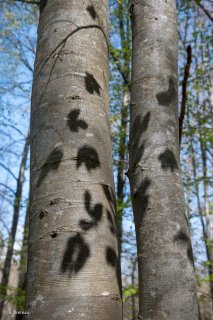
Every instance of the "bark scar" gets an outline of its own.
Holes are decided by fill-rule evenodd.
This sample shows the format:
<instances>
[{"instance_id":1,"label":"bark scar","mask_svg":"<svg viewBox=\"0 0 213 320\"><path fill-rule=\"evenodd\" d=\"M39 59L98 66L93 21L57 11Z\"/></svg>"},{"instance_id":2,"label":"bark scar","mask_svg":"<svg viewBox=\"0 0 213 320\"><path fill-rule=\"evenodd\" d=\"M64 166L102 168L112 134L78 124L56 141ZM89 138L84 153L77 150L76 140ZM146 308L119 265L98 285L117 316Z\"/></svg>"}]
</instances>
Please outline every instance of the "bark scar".
<instances>
[{"instance_id":1,"label":"bark scar","mask_svg":"<svg viewBox=\"0 0 213 320\"><path fill-rule=\"evenodd\" d=\"M39 218L42 219L44 218L47 213L48 215L48 211L44 209L42 209L39 214Z\"/></svg>"}]
</instances>

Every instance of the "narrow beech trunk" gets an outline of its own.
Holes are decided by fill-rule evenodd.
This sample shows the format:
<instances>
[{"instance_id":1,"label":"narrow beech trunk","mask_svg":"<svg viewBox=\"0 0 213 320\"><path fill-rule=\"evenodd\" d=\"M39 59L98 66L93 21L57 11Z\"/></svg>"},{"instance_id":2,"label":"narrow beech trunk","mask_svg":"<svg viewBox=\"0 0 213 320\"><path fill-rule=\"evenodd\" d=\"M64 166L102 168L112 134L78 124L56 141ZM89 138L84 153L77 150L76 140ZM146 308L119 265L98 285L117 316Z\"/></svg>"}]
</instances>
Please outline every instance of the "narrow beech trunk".
<instances>
[{"instance_id":1,"label":"narrow beech trunk","mask_svg":"<svg viewBox=\"0 0 213 320\"><path fill-rule=\"evenodd\" d=\"M32 320L61 319L86 320L119 320L122 316L120 285L120 271L118 255L118 236L116 218L108 111L108 1L89 0L42 1L38 33L38 41L32 99L31 126L31 178L30 231L26 303L26 310L30 313L25 318Z\"/></svg>"},{"instance_id":2,"label":"narrow beech trunk","mask_svg":"<svg viewBox=\"0 0 213 320\"><path fill-rule=\"evenodd\" d=\"M123 101L121 109L121 123L119 133L118 157L119 161L118 165L117 180L117 195L118 211L119 233L120 243L119 241L120 247L120 252L121 250L122 245L123 217L123 206L125 194L125 189L124 191L125 183L125 167L126 167L124 162L126 157L127 149L126 145L127 143L127 127L129 103L130 93L127 87L124 91L123 97Z\"/></svg>"},{"instance_id":3,"label":"narrow beech trunk","mask_svg":"<svg viewBox=\"0 0 213 320\"><path fill-rule=\"evenodd\" d=\"M187 219L185 215L185 208L179 158L178 115L177 74L177 37L176 8L174 0L156 0L144 1L132 0L131 7L133 42L132 73L130 134L130 164L128 175L130 179L132 200L136 227L139 270L139 308L140 312L139 319L148 320L172 319L177 320L198 320L198 311L193 259L190 236Z\"/></svg>"},{"instance_id":4,"label":"narrow beech trunk","mask_svg":"<svg viewBox=\"0 0 213 320\"><path fill-rule=\"evenodd\" d=\"M204 234L206 249L208 262L209 262L208 268L210 285L210 292L212 303L212 313L213 311L213 258L213 232L210 213L209 200L208 196L209 198L208 186L209 186L207 174L207 150L206 141L205 137L202 136L202 123L198 116L199 131L200 131L199 137L199 141L202 159L203 182L204 196L204 214L206 222L205 234ZM199 112L198 110L198 114L199 116Z\"/></svg>"},{"instance_id":5,"label":"narrow beech trunk","mask_svg":"<svg viewBox=\"0 0 213 320\"><path fill-rule=\"evenodd\" d=\"M29 133L26 139L23 151L22 156L19 173L19 175L17 179L17 184L14 202L13 215L12 223L8 241L8 246L7 250L3 269L2 274L1 286L0 291L0 319L2 318L2 314L4 306L5 298L7 293L7 289L11 267L11 265L13 254L15 239L17 228L18 223L19 215L21 200L23 186L25 169L26 168L27 156L29 148Z\"/></svg>"},{"instance_id":6,"label":"narrow beech trunk","mask_svg":"<svg viewBox=\"0 0 213 320\"><path fill-rule=\"evenodd\" d=\"M118 132L118 136L119 140L118 145L118 161L119 159L117 170L117 197L119 224L120 252L122 248L122 231L124 209L125 187L125 178L126 166L125 161L127 153L127 140L128 122L129 114L130 92L130 43L129 39L130 31L130 27L128 23L129 17L125 11L127 5L126 1L121 2L117 1L117 9L119 25L119 31L121 47L121 57L116 54L117 50L111 45L111 55L120 75L123 80L122 82L123 90L123 96L121 108L121 115L120 124Z\"/></svg>"},{"instance_id":7,"label":"narrow beech trunk","mask_svg":"<svg viewBox=\"0 0 213 320\"><path fill-rule=\"evenodd\" d=\"M200 194L199 181L197 173L198 164L196 160L194 147L193 146L193 140L190 136L190 151L192 159L193 176L195 183L195 195L197 199L197 206L202 229L208 263L208 269L209 279L212 279L213 273L213 256L211 243L212 239L212 230L209 215L208 191L207 172L206 153L202 141L200 136L199 138L200 146L202 158L202 164L203 176L204 180L203 181L204 198L205 204L203 209L201 203ZM210 292L210 297L212 301L212 311L213 309L213 282L209 280Z\"/></svg>"},{"instance_id":8,"label":"narrow beech trunk","mask_svg":"<svg viewBox=\"0 0 213 320\"><path fill-rule=\"evenodd\" d=\"M24 227L24 234L22 244L20 260L19 273L19 277L17 295L17 300L16 309L17 313L16 316L16 320L20 320L24 319L24 315L20 313L18 313L18 311L23 311L24 303L21 301L20 303L20 295L24 296L25 289L26 285L26 279L27 263L28 247L29 227L29 204L28 204L26 212Z\"/></svg>"}]
</instances>

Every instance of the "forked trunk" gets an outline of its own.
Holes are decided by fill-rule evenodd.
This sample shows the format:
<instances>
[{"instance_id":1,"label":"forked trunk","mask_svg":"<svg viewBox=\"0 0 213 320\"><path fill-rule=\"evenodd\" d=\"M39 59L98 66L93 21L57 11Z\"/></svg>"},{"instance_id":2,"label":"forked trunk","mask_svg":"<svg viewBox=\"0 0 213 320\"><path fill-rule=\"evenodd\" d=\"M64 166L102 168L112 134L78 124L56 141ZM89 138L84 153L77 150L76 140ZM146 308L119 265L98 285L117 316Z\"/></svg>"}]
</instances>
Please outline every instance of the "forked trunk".
<instances>
[{"instance_id":1,"label":"forked trunk","mask_svg":"<svg viewBox=\"0 0 213 320\"><path fill-rule=\"evenodd\" d=\"M139 269L139 282L140 314L139 319L148 320L172 319L177 320L198 320L198 312L193 258L187 218L185 214L185 207L179 157L178 120L177 69L177 35L176 6L174 0L154 0L144 1L132 0L131 5L133 43L132 74L131 102L130 155L130 167L128 173L130 180L133 207L136 226Z\"/></svg>"},{"instance_id":2,"label":"forked trunk","mask_svg":"<svg viewBox=\"0 0 213 320\"><path fill-rule=\"evenodd\" d=\"M120 286L120 271L119 264L114 189L112 169L111 148L108 113L108 1L90 0L41 1L41 12L38 33L38 41L33 88L31 122L31 195L29 261L27 284L26 310L30 313L26 318L32 320L60 319L87 320L120 320L122 316Z\"/></svg>"}]
</instances>

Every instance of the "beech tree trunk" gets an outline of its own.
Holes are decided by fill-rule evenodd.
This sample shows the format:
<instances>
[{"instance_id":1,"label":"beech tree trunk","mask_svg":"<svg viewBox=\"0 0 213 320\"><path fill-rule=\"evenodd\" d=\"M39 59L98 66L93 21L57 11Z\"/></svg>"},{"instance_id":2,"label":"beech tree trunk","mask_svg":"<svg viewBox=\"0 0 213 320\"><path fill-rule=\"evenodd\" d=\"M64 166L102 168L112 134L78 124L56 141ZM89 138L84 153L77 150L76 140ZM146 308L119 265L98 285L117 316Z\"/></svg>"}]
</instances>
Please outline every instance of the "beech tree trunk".
<instances>
[{"instance_id":1,"label":"beech tree trunk","mask_svg":"<svg viewBox=\"0 0 213 320\"><path fill-rule=\"evenodd\" d=\"M120 247L120 252L121 250L122 245L123 221L123 212L124 214L123 206L125 194L125 188L124 190L125 184L125 157L127 153L127 146L126 148L127 140L127 124L128 118L129 100L130 94L128 90L124 90L122 107L121 108L121 123L119 133L118 155L119 163L118 162L117 183L117 195L118 211L119 233L120 243L119 241Z\"/></svg>"},{"instance_id":2,"label":"beech tree trunk","mask_svg":"<svg viewBox=\"0 0 213 320\"><path fill-rule=\"evenodd\" d=\"M20 314L22 313L19 311L23 311L24 304L23 302L20 306L20 303L18 295L23 294L24 294L26 285L26 280L27 262L28 248L29 228L29 202L27 208L26 213L24 227L24 234L22 244L20 259L19 272L19 278L18 285L17 297L16 310L17 312L15 320L20 320L24 319L24 314Z\"/></svg>"},{"instance_id":3,"label":"beech tree trunk","mask_svg":"<svg viewBox=\"0 0 213 320\"><path fill-rule=\"evenodd\" d=\"M187 218L185 214L185 207L179 157L178 114L177 71L177 41L176 5L174 0L152 0L148 1L140 0L131 0L131 7L133 42L131 101L130 140L130 164L128 175L130 180L132 200L136 227L139 270L139 308L140 312L139 319L148 320L172 319L177 320L198 320L198 311L193 256Z\"/></svg>"},{"instance_id":4,"label":"beech tree trunk","mask_svg":"<svg viewBox=\"0 0 213 320\"><path fill-rule=\"evenodd\" d=\"M17 179L17 186L15 195L14 204L13 218L10 233L9 232L8 246L7 250L3 269L2 274L1 286L0 291L0 319L2 318L2 314L4 306L6 294L7 294L7 288L9 280L10 273L14 247L15 239L17 228L18 223L19 215L21 200L23 186L25 169L26 168L27 156L29 148L29 133L26 139L23 151L22 156L19 173L19 175Z\"/></svg>"},{"instance_id":5,"label":"beech tree trunk","mask_svg":"<svg viewBox=\"0 0 213 320\"><path fill-rule=\"evenodd\" d=\"M114 190L108 110L108 1L90 0L53 0L49 1L41 1L41 9L38 33L38 41L32 99L31 126L31 180L30 231L27 284L26 309L29 313L25 318L32 320L61 319L86 320L119 320L122 316L120 272L118 253L118 235L116 219Z\"/></svg>"}]
</instances>

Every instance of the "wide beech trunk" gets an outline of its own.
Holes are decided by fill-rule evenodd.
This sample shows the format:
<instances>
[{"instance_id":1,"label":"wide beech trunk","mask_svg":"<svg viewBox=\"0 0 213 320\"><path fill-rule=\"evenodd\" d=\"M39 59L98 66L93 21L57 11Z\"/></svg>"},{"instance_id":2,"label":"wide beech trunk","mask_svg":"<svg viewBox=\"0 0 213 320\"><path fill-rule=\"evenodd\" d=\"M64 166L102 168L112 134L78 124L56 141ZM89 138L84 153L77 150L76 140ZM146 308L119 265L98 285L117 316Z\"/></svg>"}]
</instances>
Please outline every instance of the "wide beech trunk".
<instances>
[{"instance_id":1,"label":"wide beech trunk","mask_svg":"<svg viewBox=\"0 0 213 320\"><path fill-rule=\"evenodd\" d=\"M41 2L41 8L38 32L38 41L32 97L31 130L31 178L30 231L27 285L26 310L29 314L25 319L36 320L56 319L91 320L118 320L122 318L120 275L118 244L118 236L115 207L114 184L113 180L108 110L108 1L90 0L50 0Z\"/></svg>"},{"instance_id":2,"label":"wide beech trunk","mask_svg":"<svg viewBox=\"0 0 213 320\"><path fill-rule=\"evenodd\" d=\"M130 158L130 165L128 173L130 181L133 207L136 227L139 271L139 284L140 312L139 319L148 320L172 319L177 320L198 320L198 313L193 256L187 218L185 214L185 208L179 156L178 119L177 64L178 54L177 45L178 39L177 35L176 6L174 0L132 0L130 11L132 19L133 49L132 66L130 142L129 146Z\"/></svg>"}]
</instances>

